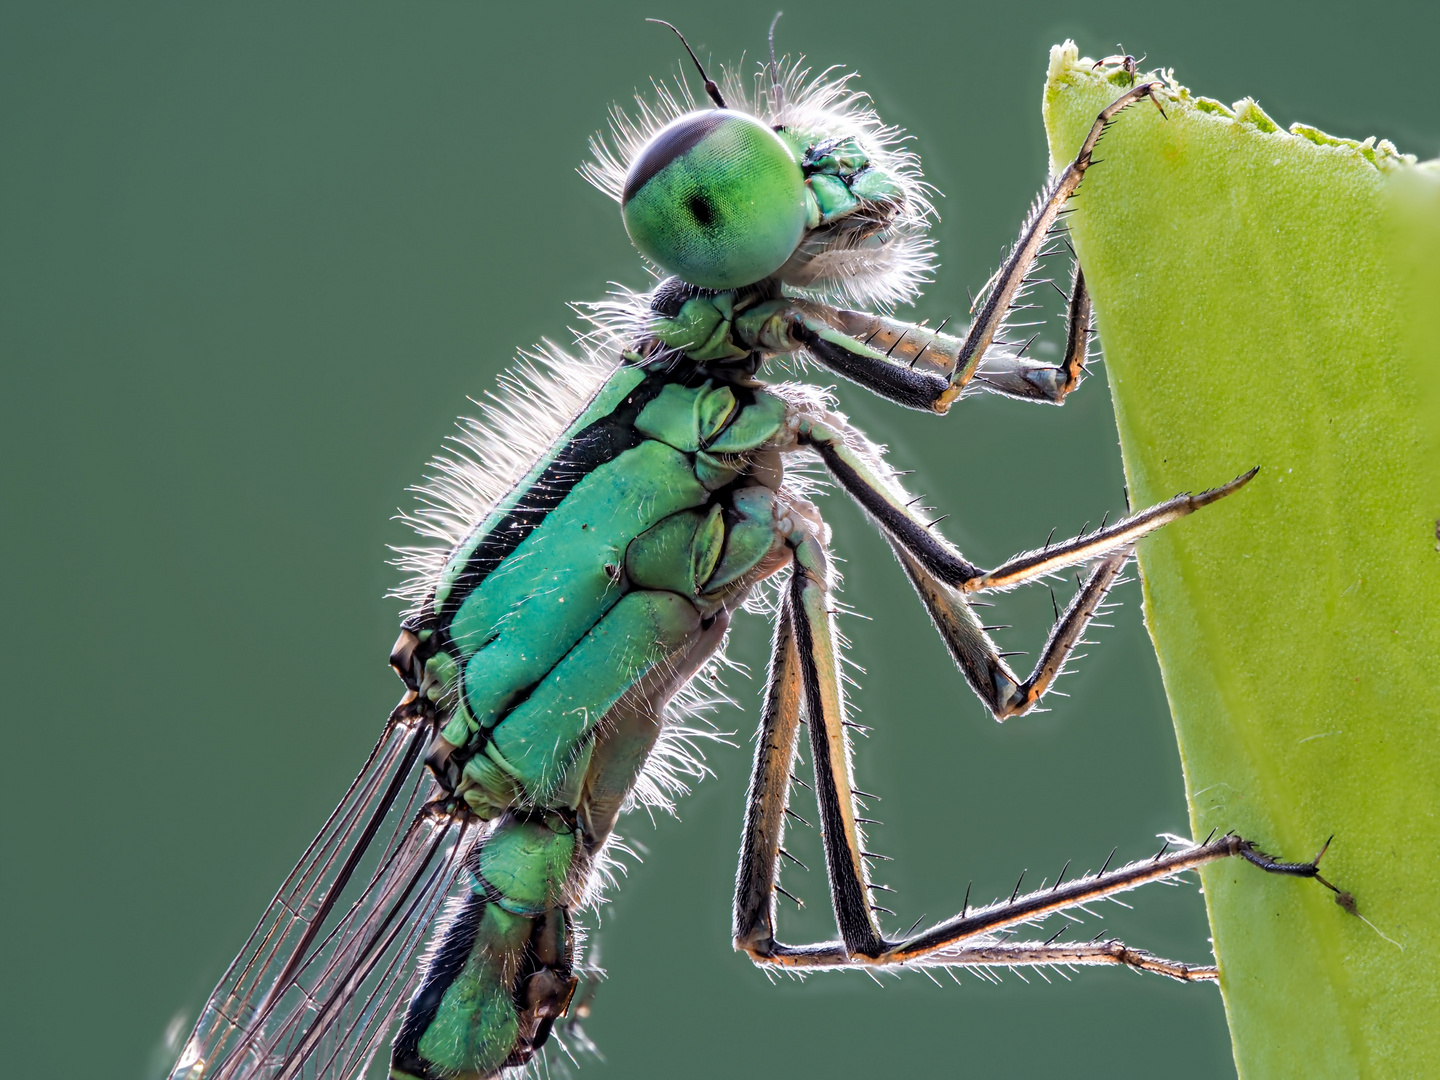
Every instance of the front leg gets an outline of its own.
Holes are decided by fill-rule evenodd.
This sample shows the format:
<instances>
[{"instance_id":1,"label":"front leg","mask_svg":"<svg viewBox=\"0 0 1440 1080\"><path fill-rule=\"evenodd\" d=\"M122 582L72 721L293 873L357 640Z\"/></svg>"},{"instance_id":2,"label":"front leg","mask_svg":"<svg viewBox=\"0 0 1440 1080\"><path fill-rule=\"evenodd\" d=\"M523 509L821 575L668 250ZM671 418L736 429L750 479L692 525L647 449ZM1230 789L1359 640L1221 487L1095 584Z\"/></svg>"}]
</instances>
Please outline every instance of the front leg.
<instances>
[{"instance_id":1,"label":"front leg","mask_svg":"<svg viewBox=\"0 0 1440 1080\"><path fill-rule=\"evenodd\" d=\"M945 412L969 385L1021 400L1060 404L1086 375L1092 306L1078 262L1068 299L1066 353L1059 364L1049 364L1019 355L989 354L970 349L966 362L960 362L981 323L977 321L963 338L944 333L945 322L935 330L888 317L795 300L788 311L790 347L801 348L828 369L896 403L922 411ZM992 330L989 343L1023 348L1024 343L995 341Z\"/></svg>"},{"instance_id":2,"label":"front leg","mask_svg":"<svg viewBox=\"0 0 1440 1080\"><path fill-rule=\"evenodd\" d=\"M910 407L944 414L972 382L989 391L1026 400L1061 403L1083 378L1090 331L1091 302L1078 264L1068 297L1066 351L1059 365L1042 363L1016 355L988 355L992 346L1024 346L1001 339L1005 322L1066 202L1076 191L1093 160L1095 145L1115 116L1142 97L1155 98L1161 84L1152 82L1133 87L1100 112L1074 160L1046 186L1001 269L987 286L974 320L962 336L943 334L944 323L935 331L890 318L795 301L788 313L790 347L803 347L818 363L884 397Z\"/></svg>"}]
</instances>

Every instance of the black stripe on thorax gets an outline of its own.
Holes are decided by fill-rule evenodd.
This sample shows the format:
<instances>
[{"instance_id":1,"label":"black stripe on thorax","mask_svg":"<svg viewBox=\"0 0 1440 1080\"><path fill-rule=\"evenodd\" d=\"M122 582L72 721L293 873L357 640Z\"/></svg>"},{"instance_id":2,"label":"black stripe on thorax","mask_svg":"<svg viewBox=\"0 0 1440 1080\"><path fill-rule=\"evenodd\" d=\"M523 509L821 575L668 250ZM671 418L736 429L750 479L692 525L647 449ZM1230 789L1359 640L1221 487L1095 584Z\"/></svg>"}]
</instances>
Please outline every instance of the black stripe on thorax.
<instances>
[{"instance_id":1,"label":"black stripe on thorax","mask_svg":"<svg viewBox=\"0 0 1440 1080\"><path fill-rule=\"evenodd\" d=\"M641 410L671 381L689 385L697 376L693 373L666 373L657 371L648 373L643 381L610 413L596 420L575 435L558 453L529 488L521 493L509 513L493 528L471 554L463 569L458 573L438 615L439 627L445 631L467 597L523 542L588 474L644 441L633 425Z\"/></svg>"}]
</instances>

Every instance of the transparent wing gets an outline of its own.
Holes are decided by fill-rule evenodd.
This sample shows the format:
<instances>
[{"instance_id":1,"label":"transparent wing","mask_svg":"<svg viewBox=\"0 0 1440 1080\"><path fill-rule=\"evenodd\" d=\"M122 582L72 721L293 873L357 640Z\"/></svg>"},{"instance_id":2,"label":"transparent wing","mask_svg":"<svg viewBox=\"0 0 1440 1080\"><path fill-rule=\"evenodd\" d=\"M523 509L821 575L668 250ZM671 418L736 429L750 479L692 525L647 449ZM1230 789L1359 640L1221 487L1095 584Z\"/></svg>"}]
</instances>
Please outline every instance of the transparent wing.
<instances>
[{"instance_id":1,"label":"transparent wing","mask_svg":"<svg viewBox=\"0 0 1440 1080\"><path fill-rule=\"evenodd\" d=\"M430 724L407 715L401 707L348 791L283 885L203 1009L169 1080L291 1080L295 1078L352 1078L362 1074L412 992L422 948L480 832L435 809L442 792L419 763Z\"/></svg>"}]
</instances>

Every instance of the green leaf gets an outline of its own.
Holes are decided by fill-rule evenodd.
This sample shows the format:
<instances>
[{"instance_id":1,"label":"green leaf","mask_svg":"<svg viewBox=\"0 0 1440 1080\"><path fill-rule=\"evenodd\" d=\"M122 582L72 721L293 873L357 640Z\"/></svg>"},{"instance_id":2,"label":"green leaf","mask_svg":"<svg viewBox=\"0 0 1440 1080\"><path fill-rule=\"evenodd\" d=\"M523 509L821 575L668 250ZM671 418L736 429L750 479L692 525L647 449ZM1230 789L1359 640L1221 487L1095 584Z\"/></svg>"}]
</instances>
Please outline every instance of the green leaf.
<instances>
[{"instance_id":1,"label":"green leaf","mask_svg":"<svg viewBox=\"0 0 1440 1080\"><path fill-rule=\"evenodd\" d=\"M1229 108L1168 81L1161 97L1168 120L1145 100L1128 109L1105 136L1068 219L1093 297L1115 408L1131 501L1138 506L1221 483L1258 464L1262 472L1247 488L1141 544L1146 619L1156 646L1179 740L1195 836L1232 830L1285 859L1308 860L1334 832L1321 872L1357 898L1358 914L1348 914L1319 883L1264 874L1235 859L1202 873L1237 1065L1242 1077L1433 1076L1440 1059L1440 709L1440 422L1440 173L1400 155L1387 142L1339 140L1298 124L1287 133L1249 99ZM1114 67L1096 70L1069 44L1053 49L1044 105L1053 165L1069 161L1099 110L1129 85Z\"/></svg>"}]
</instances>

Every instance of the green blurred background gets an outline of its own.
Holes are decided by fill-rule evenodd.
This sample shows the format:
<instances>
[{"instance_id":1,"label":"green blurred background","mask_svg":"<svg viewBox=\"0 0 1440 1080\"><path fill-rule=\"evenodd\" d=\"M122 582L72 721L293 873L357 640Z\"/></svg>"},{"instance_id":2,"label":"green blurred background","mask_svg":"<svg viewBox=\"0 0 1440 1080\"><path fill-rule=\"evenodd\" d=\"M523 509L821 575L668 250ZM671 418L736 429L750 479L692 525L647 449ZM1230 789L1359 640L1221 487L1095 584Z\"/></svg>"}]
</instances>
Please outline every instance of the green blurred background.
<instances>
[{"instance_id":1,"label":"green blurred background","mask_svg":"<svg viewBox=\"0 0 1440 1080\"><path fill-rule=\"evenodd\" d=\"M0 5L0 416L7 750L4 756L3 1025L7 1075L139 1079L160 1076L209 989L362 759L400 688L384 663L397 621L385 546L407 536L391 518L453 422L522 346L575 324L564 302L600 297L609 281L645 284L613 205L574 173L610 103L681 69L676 42L641 17L668 17L716 62L759 57L775 3L647 0L616 5L36 3ZM772 985L729 947L728 914L758 684L735 677L729 686L744 706L716 718L742 748L716 748L709 778L671 820L630 819L624 831L647 851L600 920L601 960L609 972L588 1028L604 1054L583 1076L1009 1075L1218 1077L1233 1073L1218 993L1113 971L938 989L920 974L884 982L834 975ZM1255 96L1282 124L1301 119L1343 136L1383 135L1425 158L1440 150L1432 4L1254 4L1242 12L1129 4L784 2L780 50L860 69L885 118L912 131L940 201L940 272L916 317L960 315L1012 236L1047 167L1038 106L1048 45L1071 35L1092 56L1126 45L1210 97ZM1151 851L1155 832L1186 828L1178 760L1134 585L1052 713L998 728L966 690L884 546L851 506L827 499L851 603L873 619L845 621L863 677L859 783L885 796L872 846L890 854L900 925L953 912L972 877L979 900L1007 892L1023 867L1032 878ZM978 398L938 421L841 389L844 406L949 517L945 530L982 564L1124 508L1119 460L1103 376L1058 410ZM1139 893L1133 913L1109 905L1105 924L1135 944L1194 962L1208 958L1203 902L1191 886ZM1036 650L1049 620L1049 595L1032 588L995 612L1005 648ZM786 936L830 934L822 874L785 878L810 904ZM734 656L763 670L766 628L750 617L737 622Z\"/></svg>"}]
</instances>

